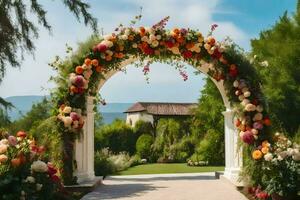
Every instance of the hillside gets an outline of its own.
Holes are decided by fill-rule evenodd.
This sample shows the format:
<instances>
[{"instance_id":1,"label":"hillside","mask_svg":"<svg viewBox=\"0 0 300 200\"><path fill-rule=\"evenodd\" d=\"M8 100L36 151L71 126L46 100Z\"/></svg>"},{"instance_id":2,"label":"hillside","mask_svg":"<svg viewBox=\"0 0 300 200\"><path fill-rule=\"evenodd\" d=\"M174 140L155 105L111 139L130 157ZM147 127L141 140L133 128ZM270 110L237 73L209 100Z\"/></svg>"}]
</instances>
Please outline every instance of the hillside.
<instances>
[{"instance_id":1,"label":"hillside","mask_svg":"<svg viewBox=\"0 0 300 200\"><path fill-rule=\"evenodd\" d=\"M33 104L42 101L42 99L46 97L44 96L38 96L32 95L34 96L14 96L5 98L5 100L10 102L16 107L9 111L8 110L8 115L9 115L12 121L19 119L22 115L26 114L31 108ZM107 105L103 106L104 105L99 105L99 109L103 117L103 122L106 124L110 123L115 119L117 118L124 119L126 118L126 114L123 113L126 109L132 105L132 103L108 103Z\"/></svg>"}]
</instances>

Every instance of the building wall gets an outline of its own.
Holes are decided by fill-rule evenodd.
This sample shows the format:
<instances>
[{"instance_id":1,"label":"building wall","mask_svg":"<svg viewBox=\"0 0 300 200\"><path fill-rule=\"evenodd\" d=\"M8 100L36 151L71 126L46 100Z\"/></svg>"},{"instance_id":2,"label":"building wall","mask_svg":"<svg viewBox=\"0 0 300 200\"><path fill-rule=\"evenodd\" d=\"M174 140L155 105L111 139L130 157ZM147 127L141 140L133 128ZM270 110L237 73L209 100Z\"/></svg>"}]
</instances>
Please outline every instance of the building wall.
<instances>
[{"instance_id":1,"label":"building wall","mask_svg":"<svg viewBox=\"0 0 300 200\"><path fill-rule=\"evenodd\" d=\"M137 112L135 113L127 113L126 122L128 124L132 126L133 127L134 127L136 122L140 120L147 122L151 122L153 125L153 116L149 114L146 112Z\"/></svg>"}]
</instances>

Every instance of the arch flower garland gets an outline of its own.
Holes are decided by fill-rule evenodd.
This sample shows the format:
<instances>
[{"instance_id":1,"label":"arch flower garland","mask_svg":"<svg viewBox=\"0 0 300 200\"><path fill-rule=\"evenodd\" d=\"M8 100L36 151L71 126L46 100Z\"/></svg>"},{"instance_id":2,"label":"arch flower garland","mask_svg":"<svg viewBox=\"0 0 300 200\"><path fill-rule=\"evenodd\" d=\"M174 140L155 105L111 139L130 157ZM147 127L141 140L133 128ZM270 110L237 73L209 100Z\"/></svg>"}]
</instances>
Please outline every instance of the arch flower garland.
<instances>
[{"instance_id":1,"label":"arch flower garland","mask_svg":"<svg viewBox=\"0 0 300 200\"><path fill-rule=\"evenodd\" d=\"M105 73L111 70L119 70L121 62L131 58L137 58L142 62L150 59L154 61L176 65L179 60L196 67L203 65L203 61L213 64L208 74L217 81L223 81L227 95L236 114L236 119L235 124L240 133L239 133L241 140L247 145L253 160L257 164L262 165L266 162L272 161L276 156L283 159L289 156L296 160L300 160L299 147L293 148L287 156L282 156L276 147L273 143L271 131L271 121L266 110L267 107L260 88L260 84L254 69L246 58L238 51L234 45L229 45L225 42L219 42L211 35L217 25L212 26L210 34L206 37L196 30L181 28L175 28L171 30L167 30L164 28L169 18L167 17L151 27L141 27L137 28L133 27L121 27L114 33L105 36L92 46L87 55L70 63L72 67L64 70L67 81L64 86L57 90L61 92L57 97L58 108L56 113L61 123L61 127L64 132L65 143L67 151L65 151L65 162L72 159L72 153L66 153L72 150L72 143L80 133L84 125L85 107L85 101L87 96L95 96L97 93L97 87L100 80L104 78ZM68 167L64 168L64 173L70 173L66 177L72 177L72 169L73 163L71 161ZM149 71L149 66L148 63L144 69L146 75ZM188 77L181 71L184 79ZM286 149L292 147L290 144ZM285 151L282 147L280 151Z\"/></svg>"}]
</instances>

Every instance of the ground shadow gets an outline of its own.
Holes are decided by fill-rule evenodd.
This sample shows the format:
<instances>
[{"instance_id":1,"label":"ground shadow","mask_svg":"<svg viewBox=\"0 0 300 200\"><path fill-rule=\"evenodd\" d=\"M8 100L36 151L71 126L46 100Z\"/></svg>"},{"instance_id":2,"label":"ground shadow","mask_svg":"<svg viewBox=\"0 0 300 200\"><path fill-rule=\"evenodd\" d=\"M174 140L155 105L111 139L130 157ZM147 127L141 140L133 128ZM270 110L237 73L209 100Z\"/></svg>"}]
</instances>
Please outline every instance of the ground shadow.
<instances>
[{"instance_id":1,"label":"ground shadow","mask_svg":"<svg viewBox=\"0 0 300 200\"><path fill-rule=\"evenodd\" d=\"M91 193L90 193L82 198L82 200L105 200L122 198L138 196L142 195L144 192L156 190L160 188L164 188L165 187L160 187L154 186L151 184L132 184L126 183L128 184L110 185L106 185L104 184L99 187Z\"/></svg>"},{"instance_id":2,"label":"ground shadow","mask_svg":"<svg viewBox=\"0 0 300 200\"><path fill-rule=\"evenodd\" d=\"M120 177L122 176L114 177L107 177L107 180L111 180L126 181L134 181L141 182L160 181L177 180L213 180L217 179L215 175L203 175L187 176L181 175L183 176L168 176L170 177L156 175L155 177L141 177L137 178L131 177Z\"/></svg>"}]
</instances>

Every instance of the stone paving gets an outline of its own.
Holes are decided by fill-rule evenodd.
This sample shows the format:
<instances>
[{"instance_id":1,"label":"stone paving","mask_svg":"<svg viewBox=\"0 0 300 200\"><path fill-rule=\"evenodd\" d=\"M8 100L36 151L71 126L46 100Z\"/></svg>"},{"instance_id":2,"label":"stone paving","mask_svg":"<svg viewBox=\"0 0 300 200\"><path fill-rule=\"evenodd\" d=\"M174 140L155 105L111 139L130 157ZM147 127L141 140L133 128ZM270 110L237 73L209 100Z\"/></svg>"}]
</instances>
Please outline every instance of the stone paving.
<instances>
[{"instance_id":1,"label":"stone paving","mask_svg":"<svg viewBox=\"0 0 300 200\"><path fill-rule=\"evenodd\" d=\"M81 200L110 200L114 199L119 200L172 200L248 200L241 193L237 191L233 185L224 180L216 179L214 173L194 173L190 174L168 174L146 175L116 176L109 177L103 181L103 184L99 186L92 192L84 196Z\"/></svg>"}]
</instances>

